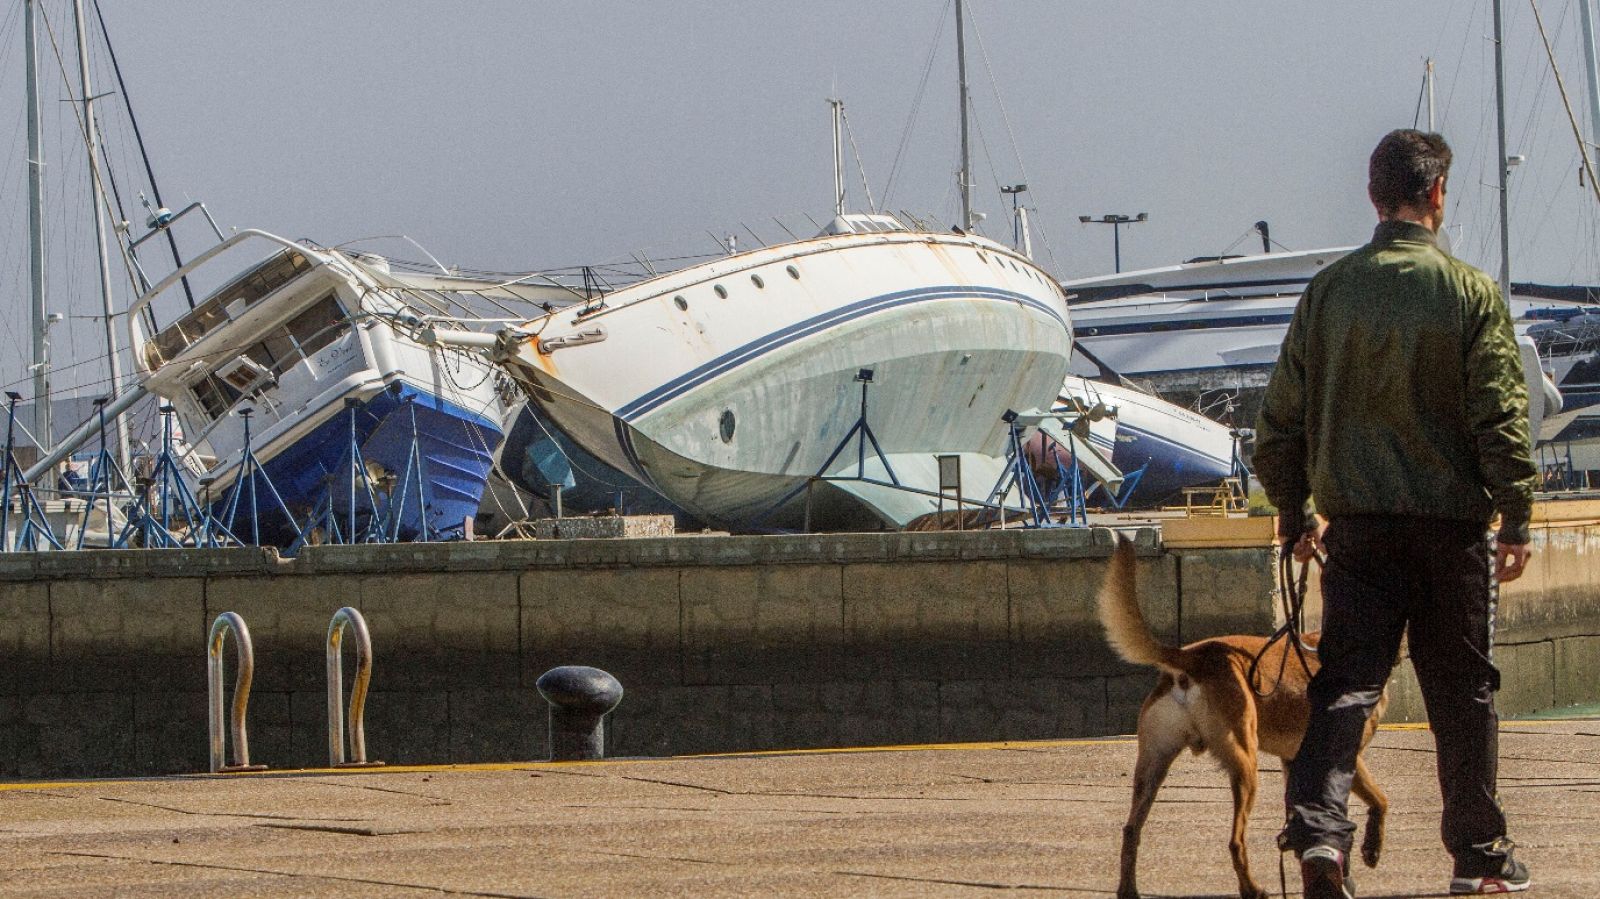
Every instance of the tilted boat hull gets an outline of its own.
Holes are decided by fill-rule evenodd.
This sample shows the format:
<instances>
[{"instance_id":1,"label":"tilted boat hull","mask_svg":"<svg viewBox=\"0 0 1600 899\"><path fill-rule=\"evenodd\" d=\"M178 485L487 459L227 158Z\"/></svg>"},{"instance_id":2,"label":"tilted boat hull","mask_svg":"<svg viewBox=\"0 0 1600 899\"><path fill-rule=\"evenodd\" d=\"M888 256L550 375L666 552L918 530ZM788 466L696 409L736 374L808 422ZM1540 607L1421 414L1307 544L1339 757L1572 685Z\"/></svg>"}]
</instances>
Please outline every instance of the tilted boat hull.
<instances>
[{"instance_id":1,"label":"tilted boat hull","mask_svg":"<svg viewBox=\"0 0 1600 899\"><path fill-rule=\"evenodd\" d=\"M1045 273L996 244L969 236L905 233L838 235L760 250L679 271L606 296L605 307L588 314L561 313L525 327L540 337L522 342L507 366L550 420L580 446L699 517L735 529L797 526L804 520L806 483L814 476L871 478L937 493L933 454L970 454L972 474L963 478L966 499L985 499L1008 437L1005 412L1046 408L1058 391L1070 360L1070 330L1061 293ZM811 525L822 530L899 525L939 507L936 495L841 483L813 485ZM560 346L568 334L600 335L603 339Z\"/></svg>"}]
</instances>

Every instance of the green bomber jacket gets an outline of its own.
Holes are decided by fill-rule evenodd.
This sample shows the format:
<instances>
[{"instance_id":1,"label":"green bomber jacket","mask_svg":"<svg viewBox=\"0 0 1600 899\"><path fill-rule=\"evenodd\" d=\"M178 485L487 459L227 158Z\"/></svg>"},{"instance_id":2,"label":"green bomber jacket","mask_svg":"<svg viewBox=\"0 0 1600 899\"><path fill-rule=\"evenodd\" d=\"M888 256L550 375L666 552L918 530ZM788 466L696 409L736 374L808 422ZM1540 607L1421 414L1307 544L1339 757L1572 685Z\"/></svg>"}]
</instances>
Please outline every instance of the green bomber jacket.
<instances>
[{"instance_id":1,"label":"green bomber jacket","mask_svg":"<svg viewBox=\"0 0 1600 899\"><path fill-rule=\"evenodd\" d=\"M1495 511L1501 515L1500 542L1526 544L1537 471L1532 460L1526 385L1508 309L1491 278L1440 249L1431 230L1412 222L1386 221L1378 225L1372 241L1315 275L1299 302L1266 393L1258 422L1254 466L1270 500L1284 514L1296 514L1312 496L1318 512L1329 517L1360 515L1416 516L1489 523Z\"/></svg>"}]
</instances>

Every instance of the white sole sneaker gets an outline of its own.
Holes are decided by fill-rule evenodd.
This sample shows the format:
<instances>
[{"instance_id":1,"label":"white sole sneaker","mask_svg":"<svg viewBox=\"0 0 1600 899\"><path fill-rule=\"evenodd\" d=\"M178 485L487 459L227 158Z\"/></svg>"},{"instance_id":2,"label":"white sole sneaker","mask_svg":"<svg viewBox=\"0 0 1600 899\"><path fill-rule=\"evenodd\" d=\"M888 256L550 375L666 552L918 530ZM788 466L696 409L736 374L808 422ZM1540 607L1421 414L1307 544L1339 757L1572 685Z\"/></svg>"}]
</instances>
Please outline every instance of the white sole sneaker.
<instances>
[{"instance_id":1,"label":"white sole sneaker","mask_svg":"<svg viewBox=\"0 0 1600 899\"><path fill-rule=\"evenodd\" d=\"M1480 877L1481 878L1457 877L1453 878L1450 884L1449 892L1454 895L1497 894L1527 891L1531 885L1531 880L1508 881L1498 876Z\"/></svg>"}]
</instances>

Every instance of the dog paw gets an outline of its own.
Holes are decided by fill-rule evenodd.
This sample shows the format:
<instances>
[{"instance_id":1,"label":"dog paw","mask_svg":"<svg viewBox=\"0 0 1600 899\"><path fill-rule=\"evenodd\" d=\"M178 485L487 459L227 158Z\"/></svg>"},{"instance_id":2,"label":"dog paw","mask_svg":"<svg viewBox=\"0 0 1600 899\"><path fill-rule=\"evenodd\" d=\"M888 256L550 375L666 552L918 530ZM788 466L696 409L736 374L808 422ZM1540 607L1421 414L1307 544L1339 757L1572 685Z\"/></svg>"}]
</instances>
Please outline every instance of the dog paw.
<instances>
[{"instance_id":1,"label":"dog paw","mask_svg":"<svg viewBox=\"0 0 1600 899\"><path fill-rule=\"evenodd\" d=\"M1361 851L1361 857L1364 864L1370 868L1375 868L1379 862L1381 850L1381 846L1375 841L1368 843L1363 843Z\"/></svg>"},{"instance_id":2,"label":"dog paw","mask_svg":"<svg viewBox=\"0 0 1600 899\"><path fill-rule=\"evenodd\" d=\"M1267 891L1257 886L1247 888L1241 888L1241 899L1271 899Z\"/></svg>"},{"instance_id":3,"label":"dog paw","mask_svg":"<svg viewBox=\"0 0 1600 899\"><path fill-rule=\"evenodd\" d=\"M1136 889L1119 887L1117 894L1117 899L1140 899L1140 894Z\"/></svg>"}]
</instances>

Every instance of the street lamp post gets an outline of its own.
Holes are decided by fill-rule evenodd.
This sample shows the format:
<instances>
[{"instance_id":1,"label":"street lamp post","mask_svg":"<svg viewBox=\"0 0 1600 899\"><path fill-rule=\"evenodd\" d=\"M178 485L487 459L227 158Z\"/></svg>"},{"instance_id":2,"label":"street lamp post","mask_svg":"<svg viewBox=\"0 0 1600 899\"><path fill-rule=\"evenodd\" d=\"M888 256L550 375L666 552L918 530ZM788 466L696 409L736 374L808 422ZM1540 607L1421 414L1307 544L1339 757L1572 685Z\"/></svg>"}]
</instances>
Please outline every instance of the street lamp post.
<instances>
[{"instance_id":1,"label":"street lamp post","mask_svg":"<svg viewBox=\"0 0 1600 899\"><path fill-rule=\"evenodd\" d=\"M1114 258L1115 272L1120 273L1120 226L1146 222L1148 218L1147 213L1142 212L1133 217L1115 214L1107 214L1097 219L1090 216L1079 216L1079 222L1086 224L1108 224L1113 227L1114 241Z\"/></svg>"}]
</instances>

